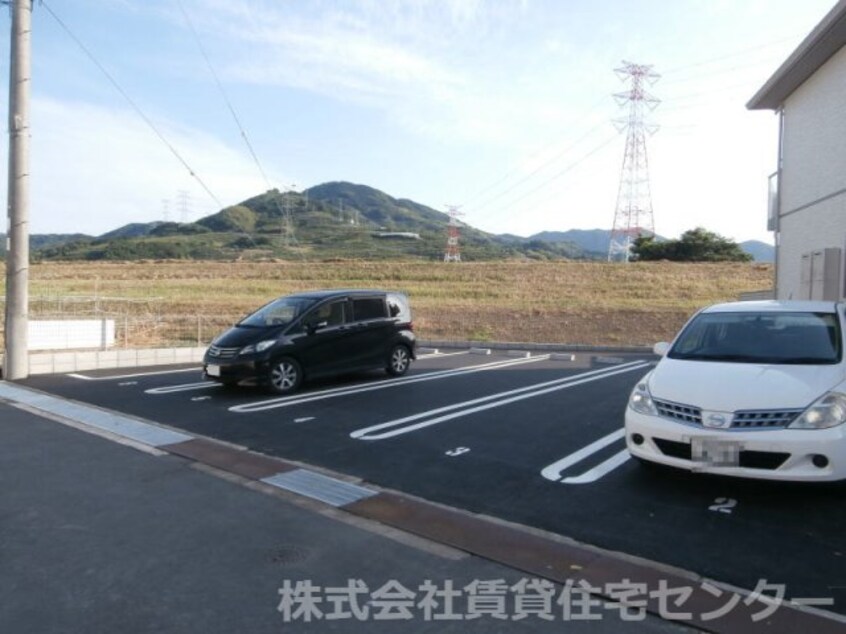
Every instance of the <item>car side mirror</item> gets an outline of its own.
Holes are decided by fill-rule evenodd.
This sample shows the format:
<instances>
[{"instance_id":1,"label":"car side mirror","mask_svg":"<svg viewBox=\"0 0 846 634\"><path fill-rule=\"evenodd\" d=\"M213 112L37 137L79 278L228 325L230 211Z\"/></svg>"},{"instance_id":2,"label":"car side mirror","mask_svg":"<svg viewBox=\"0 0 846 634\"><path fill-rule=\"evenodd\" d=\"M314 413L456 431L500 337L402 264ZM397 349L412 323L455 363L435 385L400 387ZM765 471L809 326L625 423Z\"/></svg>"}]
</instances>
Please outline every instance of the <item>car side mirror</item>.
<instances>
[{"instance_id":1,"label":"car side mirror","mask_svg":"<svg viewBox=\"0 0 846 634\"><path fill-rule=\"evenodd\" d=\"M324 328L328 326L328 321L313 321L306 324L306 329L309 335L314 334L318 330Z\"/></svg>"},{"instance_id":2,"label":"car side mirror","mask_svg":"<svg viewBox=\"0 0 846 634\"><path fill-rule=\"evenodd\" d=\"M671 345L667 342L659 342L654 345L653 350L654 354L660 357L664 357L668 353Z\"/></svg>"}]
</instances>

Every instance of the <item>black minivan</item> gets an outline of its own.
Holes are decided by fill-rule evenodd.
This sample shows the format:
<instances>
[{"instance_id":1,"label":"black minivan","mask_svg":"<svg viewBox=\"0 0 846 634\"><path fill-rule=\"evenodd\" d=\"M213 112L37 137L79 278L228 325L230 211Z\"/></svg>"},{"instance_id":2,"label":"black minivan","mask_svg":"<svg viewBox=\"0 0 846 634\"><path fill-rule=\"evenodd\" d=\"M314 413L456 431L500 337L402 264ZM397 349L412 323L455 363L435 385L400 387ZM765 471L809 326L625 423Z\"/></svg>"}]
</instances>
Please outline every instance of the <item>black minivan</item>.
<instances>
[{"instance_id":1,"label":"black minivan","mask_svg":"<svg viewBox=\"0 0 846 634\"><path fill-rule=\"evenodd\" d=\"M390 375L399 376L405 374L416 355L416 343L408 299L404 294L390 291L362 290L322 290L285 296L271 301L213 340L203 360L205 378L232 386L246 379L252 379L280 394L291 393L298 389L303 380L369 369L384 368Z\"/></svg>"}]
</instances>

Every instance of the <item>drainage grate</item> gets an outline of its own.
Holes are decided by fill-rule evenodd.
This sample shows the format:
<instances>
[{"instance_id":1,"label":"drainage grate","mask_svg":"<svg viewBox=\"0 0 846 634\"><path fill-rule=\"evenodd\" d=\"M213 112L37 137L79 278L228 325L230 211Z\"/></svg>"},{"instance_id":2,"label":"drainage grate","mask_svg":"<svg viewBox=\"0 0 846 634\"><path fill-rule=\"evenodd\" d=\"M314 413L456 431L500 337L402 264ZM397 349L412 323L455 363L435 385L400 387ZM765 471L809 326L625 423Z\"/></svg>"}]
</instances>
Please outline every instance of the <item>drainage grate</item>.
<instances>
[{"instance_id":1,"label":"drainage grate","mask_svg":"<svg viewBox=\"0 0 846 634\"><path fill-rule=\"evenodd\" d=\"M298 469L264 478L263 482L337 507L341 507L366 498L374 496L377 492L366 488L345 482L304 469Z\"/></svg>"}]
</instances>

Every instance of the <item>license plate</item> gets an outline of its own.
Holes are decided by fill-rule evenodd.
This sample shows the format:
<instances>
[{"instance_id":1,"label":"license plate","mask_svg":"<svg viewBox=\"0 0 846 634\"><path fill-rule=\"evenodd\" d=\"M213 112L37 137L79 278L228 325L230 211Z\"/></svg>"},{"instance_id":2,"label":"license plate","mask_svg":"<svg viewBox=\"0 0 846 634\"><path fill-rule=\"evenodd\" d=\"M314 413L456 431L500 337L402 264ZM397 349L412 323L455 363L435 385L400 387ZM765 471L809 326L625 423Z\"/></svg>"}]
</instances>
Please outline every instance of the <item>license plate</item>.
<instances>
[{"instance_id":1,"label":"license plate","mask_svg":"<svg viewBox=\"0 0 846 634\"><path fill-rule=\"evenodd\" d=\"M735 467L739 465L739 455L742 448L740 442L732 441L720 440L709 438L699 438L695 437L691 439L691 452L693 462L708 466L723 467Z\"/></svg>"},{"instance_id":2,"label":"license plate","mask_svg":"<svg viewBox=\"0 0 846 634\"><path fill-rule=\"evenodd\" d=\"M207 365L206 370L207 375L215 377L220 377L221 373L220 366L216 365Z\"/></svg>"}]
</instances>

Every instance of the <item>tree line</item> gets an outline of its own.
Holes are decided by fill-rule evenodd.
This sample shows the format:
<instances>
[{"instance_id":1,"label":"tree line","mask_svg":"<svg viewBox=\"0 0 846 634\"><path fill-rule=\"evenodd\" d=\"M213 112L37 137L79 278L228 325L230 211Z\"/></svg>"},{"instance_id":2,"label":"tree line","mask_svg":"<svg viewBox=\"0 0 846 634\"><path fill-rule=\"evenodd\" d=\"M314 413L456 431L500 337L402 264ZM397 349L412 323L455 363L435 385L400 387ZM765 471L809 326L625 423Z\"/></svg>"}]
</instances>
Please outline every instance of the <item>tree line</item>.
<instances>
[{"instance_id":1,"label":"tree line","mask_svg":"<svg viewBox=\"0 0 846 634\"><path fill-rule=\"evenodd\" d=\"M633 242L631 250L631 259L638 261L649 261L664 260L686 262L747 262L753 259L752 255L745 252L736 242L700 227L684 232L678 240L657 240L651 235L641 235Z\"/></svg>"}]
</instances>

